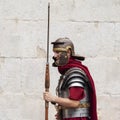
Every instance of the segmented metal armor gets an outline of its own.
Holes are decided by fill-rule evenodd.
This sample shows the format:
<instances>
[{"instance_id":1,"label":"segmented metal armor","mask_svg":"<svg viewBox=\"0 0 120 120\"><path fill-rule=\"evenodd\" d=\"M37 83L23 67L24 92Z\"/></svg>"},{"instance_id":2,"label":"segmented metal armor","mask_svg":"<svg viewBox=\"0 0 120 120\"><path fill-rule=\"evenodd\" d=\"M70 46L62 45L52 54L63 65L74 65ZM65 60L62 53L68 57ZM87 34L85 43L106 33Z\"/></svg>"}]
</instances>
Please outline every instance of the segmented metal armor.
<instances>
[{"instance_id":1,"label":"segmented metal armor","mask_svg":"<svg viewBox=\"0 0 120 120\"><path fill-rule=\"evenodd\" d=\"M61 107L62 111L62 114L63 118L68 118L83 117L89 117L89 109L90 105L89 98L89 89L90 87L88 79L86 75L83 70L82 70L79 68L72 68L68 70L64 75L60 77L59 83L57 89L58 87L57 91L58 89L58 96L65 98L68 98L69 96L69 88L72 87L79 87L84 88L85 96L84 98L80 100L80 103L78 108L69 108Z\"/></svg>"}]
</instances>

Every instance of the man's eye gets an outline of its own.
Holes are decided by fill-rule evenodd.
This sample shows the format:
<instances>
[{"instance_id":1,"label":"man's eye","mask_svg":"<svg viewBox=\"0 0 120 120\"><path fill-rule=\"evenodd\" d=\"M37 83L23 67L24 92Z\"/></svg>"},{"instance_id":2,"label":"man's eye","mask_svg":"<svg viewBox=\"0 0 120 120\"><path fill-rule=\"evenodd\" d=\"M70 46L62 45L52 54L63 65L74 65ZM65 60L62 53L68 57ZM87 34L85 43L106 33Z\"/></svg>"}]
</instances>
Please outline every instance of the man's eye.
<instances>
[{"instance_id":1,"label":"man's eye","mask_svg":"<svg viewBox=\"0 0 120 120\"><path fill-rule=\"evenodd\" d=\"M59 54L62 52L57 51L54 53Z\"/></svg>"}]
</instances>

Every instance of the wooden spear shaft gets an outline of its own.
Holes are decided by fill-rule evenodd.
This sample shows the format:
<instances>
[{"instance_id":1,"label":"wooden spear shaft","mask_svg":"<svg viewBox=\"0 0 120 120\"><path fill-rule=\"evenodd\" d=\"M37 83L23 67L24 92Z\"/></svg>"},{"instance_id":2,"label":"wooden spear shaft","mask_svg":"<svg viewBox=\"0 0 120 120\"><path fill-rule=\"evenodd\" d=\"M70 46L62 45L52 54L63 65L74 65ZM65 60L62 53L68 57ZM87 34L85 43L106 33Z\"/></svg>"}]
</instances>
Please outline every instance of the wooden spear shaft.
<instances>
[{"instance_id":1,"label":"wooden spear shaft","mask_svg":"<svg viewBox=\"0 0 120 120\"><path fill-rule=\"evenodd\" d=\"M45 78L45 91L48 92L49 92L50 83L50 79L49 68L49 29L50 15L50 3L48 3L48 22L47 35L47 60L46 65ZM49 102L45 101L45 120L48 120L48 114Z\"/></svg>"}]
</instances>

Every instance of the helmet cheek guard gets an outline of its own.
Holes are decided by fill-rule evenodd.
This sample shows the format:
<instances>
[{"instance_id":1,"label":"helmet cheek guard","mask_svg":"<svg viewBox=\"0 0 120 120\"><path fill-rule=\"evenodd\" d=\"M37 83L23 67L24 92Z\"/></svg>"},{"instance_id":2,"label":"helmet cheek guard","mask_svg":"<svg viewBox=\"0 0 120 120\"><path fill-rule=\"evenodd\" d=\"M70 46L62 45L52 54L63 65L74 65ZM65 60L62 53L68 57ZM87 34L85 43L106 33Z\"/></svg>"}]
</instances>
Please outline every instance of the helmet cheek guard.
<instances>
[{"instance_id":1,"label":"helmet cheek guard","mask_svg":"<svg viewBox=\"0 0 120 120\"><path fill-rule=\"evenodd\" d=\"M66 65L68 62L69 58L66 51L63 51L59 53L59 58L57 59L53 56L54 63L53 64L54 67Z\"/></svg>"}]
</instances>

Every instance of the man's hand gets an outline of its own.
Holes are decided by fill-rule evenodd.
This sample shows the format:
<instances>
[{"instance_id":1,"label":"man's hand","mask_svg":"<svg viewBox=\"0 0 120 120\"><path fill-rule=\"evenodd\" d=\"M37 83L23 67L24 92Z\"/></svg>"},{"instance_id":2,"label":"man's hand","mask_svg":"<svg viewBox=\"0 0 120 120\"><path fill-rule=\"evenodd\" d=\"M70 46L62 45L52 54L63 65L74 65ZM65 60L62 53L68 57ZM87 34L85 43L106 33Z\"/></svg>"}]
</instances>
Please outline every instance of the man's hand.
<instances>
[{"instance_id":1,"label":"man's hand","mask_svg":"<svg viewBox=\"0 0 120 120\"><path fill-rule=\"evenodd\" d=\"M48 101L49 102L55 102L55 100L56 96L54 96L49 92L44 92L43 95L44 100Z\"/></svg>"},{"instance_id":2,"label":"man's hand","mask_svg":"<svg viewBox=\"0 0 120 120\"><path fill-rule=\"evenodd\" d=\"M56 96L54 96L49 92L44 92L43 95L44 100L48 101L49 102L54 102L62 106L69 108L75 108L79 107L79 100L73 100L68 98L64 98Z\"/></svg>"}]
</instances>

